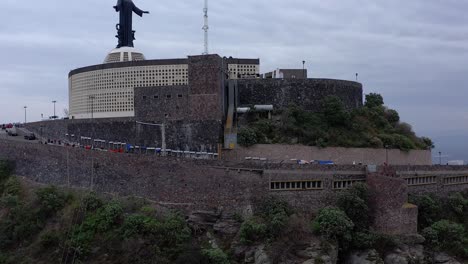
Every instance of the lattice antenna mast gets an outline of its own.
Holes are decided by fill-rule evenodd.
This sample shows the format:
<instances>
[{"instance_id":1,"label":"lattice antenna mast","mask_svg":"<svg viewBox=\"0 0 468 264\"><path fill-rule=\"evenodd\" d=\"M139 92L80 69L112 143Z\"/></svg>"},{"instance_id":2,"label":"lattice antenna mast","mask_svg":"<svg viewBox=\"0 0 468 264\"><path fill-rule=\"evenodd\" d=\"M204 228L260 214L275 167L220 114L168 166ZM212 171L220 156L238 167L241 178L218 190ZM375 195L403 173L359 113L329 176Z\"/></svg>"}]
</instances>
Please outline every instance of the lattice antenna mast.
<instances>
[{"instance_id":1,"label":"lattice antenna mast","mask_svg":"<svg viewBox=\"0 0 468 264\"><path fill-rule=\"evenodd\" d=\"M202 29L204 30L204 51L203 55L207 55L209 53L208 48L208 32L209 28L208 21L208 0L205 0L204 15L204 25Z\"/></svg>"}]
</instances>

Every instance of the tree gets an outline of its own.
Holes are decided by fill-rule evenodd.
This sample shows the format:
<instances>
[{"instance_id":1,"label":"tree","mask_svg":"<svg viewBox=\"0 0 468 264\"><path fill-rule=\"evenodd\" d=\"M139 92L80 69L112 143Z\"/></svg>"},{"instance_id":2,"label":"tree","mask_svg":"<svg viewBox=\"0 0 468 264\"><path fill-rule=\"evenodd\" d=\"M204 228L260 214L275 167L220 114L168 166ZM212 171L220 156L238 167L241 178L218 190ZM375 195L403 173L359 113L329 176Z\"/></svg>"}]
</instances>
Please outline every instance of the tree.
<instances>
[{"instance_id":1,"label":"tree","mask_svg":"<svg viewBox=\"0 0 468 264\"><path fill-rule=\"evenodd\" d=\"M368 206L369 194L368 190L367 185L363 184L355 184L353 187L339 194L337 202L338 207L345 212L348 217L352 220L355 225L356 229L361 230L367 229L370 224L369 214L370 216L370 210Z\"/></svg>"},{"instance_id":2,"label":"tree","mask_svg":"<svg viewBox=\"0 0 468 264\"><path fill-rule=\"evenodd\" d=\"M238 141L239 145L247 147L257 144L257 136L256 132L252 129L248 128L241 128L238 134Z\"/></svg>"},{"instance_id":3,"label":"tree","mask_svg":"<svg viewBox=\"0 0 468 264\"><path fill-rule=\"evenodd\" d=\"M366 96L366 100L365 105L367 108L371 108L383 106L384 105L384 101L382 96L379 94L375 93L371 93L367 95Z\"/></svg>"},{"instance_id":4,"label":"tree","mask_svg":"<svg viewBox=\"0 0 468 264\"><path fill-rule=\"evenodd\" d=\"M328 96L323 100L322 105L322 112L327 123L331 126L339 126L345 124L345 121L348 119L349 115L345 108L343 103L339 97L335 96Z\"/></svg>"},{"instance_id":5,"label":"tree","mask_svg":"<svg viewBox=\"0 0 468 264\"><path fill-rule=\"evenodd\" d=\"M385 112L385 116L388 121L389 122L393 125L397 124L400 120L400 118L399 113L395 110L391 109L387 109Z\"/></svg>"},{"instance_id":6,"label":"tree","mask_svg":"<svg viewBox=\"0 0 468 264\"><path fill-rule=\"evenodd\" d=\"M354 227L354 224L350 218L341 210L337 208L332 207L328 207L321 210L319 214L313 223L313 227L314 231L318 233L328 240L337 241L344 243L346 243L352 240L352 231Z\"/></svg>"}]
</instances>

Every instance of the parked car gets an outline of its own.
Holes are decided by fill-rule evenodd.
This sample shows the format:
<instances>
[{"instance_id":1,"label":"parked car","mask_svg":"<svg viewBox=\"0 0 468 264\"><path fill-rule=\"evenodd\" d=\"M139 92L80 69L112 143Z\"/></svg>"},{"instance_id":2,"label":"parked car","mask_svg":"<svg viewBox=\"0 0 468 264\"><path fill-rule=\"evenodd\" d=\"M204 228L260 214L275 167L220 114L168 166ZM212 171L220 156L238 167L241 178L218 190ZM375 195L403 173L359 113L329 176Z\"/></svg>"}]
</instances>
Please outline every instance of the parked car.
<instances>
[{"instance_id":1,"label":"parked car","mask_svg":"<svg viewBox=\"0 0 468 264\"><path fill-rule=\"evenodd\" d=\"M29 140L35 140L37 139L34 133L27 133L24 137L24 139Z\"/></svg>"},{"instance_id":2,"label":"parked car","mask_svg":"<svg viewBox=\"0 0 468 264\"><path fill-rule=\"evenodd\" d=\"M9 127L7 125L7 129L6 130L8 135L11 136L18 136L17 130L16 127L13 126Z\"/></svg>"}]
</instances>

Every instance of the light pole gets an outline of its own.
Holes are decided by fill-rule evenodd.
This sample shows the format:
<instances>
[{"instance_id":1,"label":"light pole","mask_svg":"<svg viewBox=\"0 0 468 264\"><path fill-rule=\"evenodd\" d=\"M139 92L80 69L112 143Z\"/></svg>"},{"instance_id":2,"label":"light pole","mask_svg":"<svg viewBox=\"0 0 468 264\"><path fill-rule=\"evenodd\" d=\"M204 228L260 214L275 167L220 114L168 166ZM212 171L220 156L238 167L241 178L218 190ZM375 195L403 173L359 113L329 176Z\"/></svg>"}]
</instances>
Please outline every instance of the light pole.
<instances>
[{"instance_id":1,"label":"light pole","mask_svg":"<svg viewBox=\"0 0 468 264\"><path fill-rule=\"evenodd\" d=\"M91 119L93 119L94 103L95 96L94 95L90 95L89 98L91 101Z\"/></svg>"},{"instance_id":2,"label":"light pole","mask_svg":"<svg viewBox=\"0 0 468 264\"><path fill-rule=\"evenodd\" d=\"M165 129L165 122L164 122L161 124L157 124L147 123L136 121L136 123L140 125L144 125L160 127L161 129L161 151L163 154L166 150L166 141L165 134L166 136Z\"/></svg>"},{"instance_id":3,"label":"light pole","mask_svg":"<svg viewBox=\"0 0 468 264\"><path fill-rule=\"evenodd\" d=\"M27 120L26 116L27 118L26 111L27 113L26 109L27 111L27 106L24 106L24 112L25 110L24 116L25 114L24 118L24 122L26 125Z\"/></svg>"},{"instance_id":4,"label":"light pole","mask_svg":"<svg viewBox=\"0 0 468 264\"><path fill-rule=\"evenodd\" d=\"M354 74L356 75L356 81L358 81L358 73Z\"/></svg>"},{"instance_id":5,"label":"light pole","mask_svg":"<svg viewBox=\"0 0 468 264\"><path fill-rule=\"evenodd\" d=\"M442 165L442 154L441 156L442 152L439 151L439 164Z\"/></svg>"},{"instance_id":6,"label":"light pole","mask_svg":"<svg viewBox=\"0 0 468 264\"><path fill-rule=\"evenodd\" d=\"M306 79L307 77L306 78L305 67L305 62L307 61L304 60L302 61L303 65L303 78Z\"/></svg>"},{"instance_id":7,"label":"light pole","mask_svg":"<svg viewBox=\"0 0 468 264\"><path fill-rule=\"evenodd\" d=\"M53 119L56 119L56 102L58 101L54 100L52 102L54 105L54 112Z\"/></svg>"}]
</instances>

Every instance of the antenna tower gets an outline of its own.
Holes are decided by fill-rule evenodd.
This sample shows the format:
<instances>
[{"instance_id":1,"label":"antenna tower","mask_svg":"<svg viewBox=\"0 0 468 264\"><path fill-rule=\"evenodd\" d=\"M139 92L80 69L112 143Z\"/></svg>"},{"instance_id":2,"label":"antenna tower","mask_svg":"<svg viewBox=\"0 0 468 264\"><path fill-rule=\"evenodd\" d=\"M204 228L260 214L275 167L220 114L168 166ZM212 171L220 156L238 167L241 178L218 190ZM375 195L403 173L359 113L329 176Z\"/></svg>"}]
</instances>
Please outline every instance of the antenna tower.
<instances>
[{"instance_id":1,"label":"antenna tower","mask_svg":"<svg viewBox=\"0 0 468 264\"><path fill-rule=\"evenodd\" d=\"M207 55L209 53L208 50L208 32L209 28L208 23L208 0L205 0L204 15L204 25L202 29L204 30L204 51L203 55Z\"/></svg>"}]
</instances>

